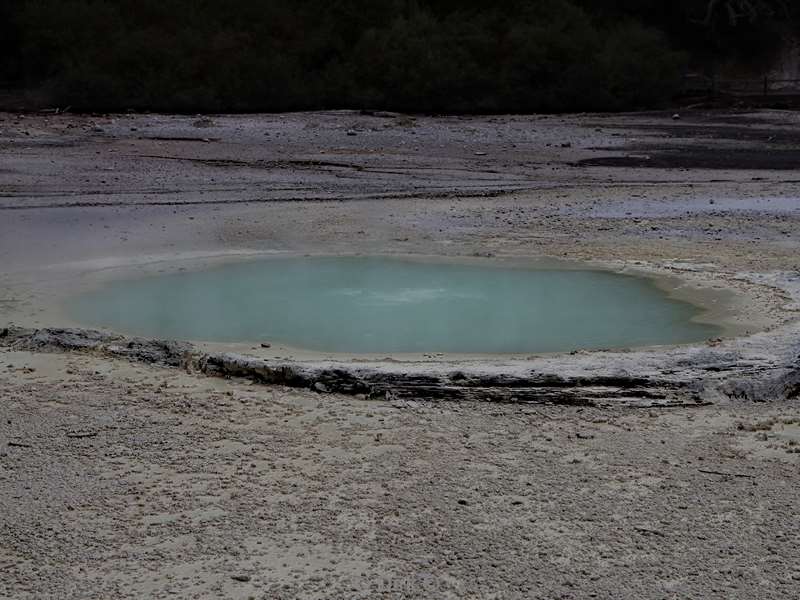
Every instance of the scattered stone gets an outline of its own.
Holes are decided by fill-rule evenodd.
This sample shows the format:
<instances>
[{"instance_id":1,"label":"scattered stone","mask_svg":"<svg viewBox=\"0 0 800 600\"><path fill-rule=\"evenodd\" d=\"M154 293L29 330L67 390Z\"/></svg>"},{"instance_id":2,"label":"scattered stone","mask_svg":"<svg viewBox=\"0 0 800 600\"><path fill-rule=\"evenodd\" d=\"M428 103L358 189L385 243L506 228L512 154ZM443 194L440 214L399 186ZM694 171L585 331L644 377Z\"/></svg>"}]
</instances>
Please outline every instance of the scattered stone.
<instances>
[{"instance_id":1,"label":"scattered stone","mask_svg":"<svg viewBox=\"0 0 800 600\"><path fill-rule=\"evenodd\" d=\"M269 343L262 343L260 344L261 348L271 348L271 344Z\"/></svg>"},{"instance_id":2,"label":"scattered stone","mask_svg":"<svg viewBox=\"0 0 800 600\"><path fill-rule=\"evenodd\" d=\"M232 575L231 578L232 579L236 581L243 582L247 582L251 581L251 577L247 575L239 574L235 575Z\"/></svg>"},{"instance_id":3,"label":"scattered stone","mask_svg":"<svg viewBox=\"0 0 800 600\"><path fill-rule=\"evenodd\" d=\"M320 382L315 382L313 388L314 386L314 389L321 393L328 393L328 388L324 384Z\"/></svg>"}]
</instances>

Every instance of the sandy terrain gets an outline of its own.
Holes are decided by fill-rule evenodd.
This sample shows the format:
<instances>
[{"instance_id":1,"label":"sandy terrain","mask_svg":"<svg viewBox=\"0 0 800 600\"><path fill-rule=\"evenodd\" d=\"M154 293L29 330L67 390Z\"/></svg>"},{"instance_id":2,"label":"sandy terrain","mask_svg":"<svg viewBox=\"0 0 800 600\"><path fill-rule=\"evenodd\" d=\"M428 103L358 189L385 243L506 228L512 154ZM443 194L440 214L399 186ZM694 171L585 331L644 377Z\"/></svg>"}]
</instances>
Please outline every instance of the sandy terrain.
<instances>
[{"instance_id":1,"label":"sandy terrain","mask_svg":"<svg viewBox=\"0 0 800 600\"><path fill-rule=\"evenodd\" d=\"M0 597L17 598L376 598L796 598L800 593L797 540L799 412L791 388L787 400L756 403L731 400L693 408L577 407L373 400L212 378L90 354L34 353L0 347ZM741 331L774 330L788 352L794 349L796 308L775 283L798 277L800 239L800 115L766 110L758 113L698 113L601 116L446 118L330 113L229 117L0 115L0 325L62 326L59 300L107 276L200 266L213 260L264 253L392 253L461 256L552 257L681 277L688 288L734 289L740 298L729 316ZM762 333L756 353L772 338Z\"/></svg>"}]
</instances>

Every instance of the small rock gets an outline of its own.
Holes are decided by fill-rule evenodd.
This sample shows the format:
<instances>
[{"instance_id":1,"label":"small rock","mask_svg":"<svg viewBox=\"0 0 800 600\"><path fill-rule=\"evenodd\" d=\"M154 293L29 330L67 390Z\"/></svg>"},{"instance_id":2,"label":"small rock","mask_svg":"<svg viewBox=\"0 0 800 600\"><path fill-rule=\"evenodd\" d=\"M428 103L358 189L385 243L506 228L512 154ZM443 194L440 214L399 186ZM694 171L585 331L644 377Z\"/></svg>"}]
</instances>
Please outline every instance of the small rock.
<instances>
[{"instance_id":1,"label":"small rock","mask_svg":"<svg viewBox=\"0 0 800 600\"><path fill-rule=\"evenodd\" d=\"M247 575L242 575L238 574L236 575L232 575L231 578L232 579L236 581L243 582L249 582L251 579L251 577Z\"/></svg>"},{"instance_id":2,"label":"small rock","mask_svg":"<svg viewBox=\"0 0 800 600\"><path fill-rule=\"evenodd\" d=\"M357 134L357 132L356 131L351 129L346 132L346 135L351 136L356 136Z\"/></svg>"},{"instance_id":3,"label":"small rock","mask_svg":"<svg viewBox=\"0 0 800 600\"><path fill-rule=\"evenodd\" d=\"M314 385L314 389L322 393L326 393L329 391L327 387L322 383L317 381Z\"/></svg>"},{"instance_id":4,"label":"small rock","mask_svg":"<svg viewBox=\"0 0 800 600\"><path fill-rule=\"evenodd\" d=\"M672 115L672 119L675 120L680 120L681 118L680 114L676 113Z\"/></svg>"},{"instance_id":5,"label":"small rock","mask_svg":"<svg viewBox=\"0 0 800 600\"><path fill-rule=\"evenodd\" d=\"M269 343L261 343L261 348L271 348L271 344Z\"/></svg>"}]
</instances>

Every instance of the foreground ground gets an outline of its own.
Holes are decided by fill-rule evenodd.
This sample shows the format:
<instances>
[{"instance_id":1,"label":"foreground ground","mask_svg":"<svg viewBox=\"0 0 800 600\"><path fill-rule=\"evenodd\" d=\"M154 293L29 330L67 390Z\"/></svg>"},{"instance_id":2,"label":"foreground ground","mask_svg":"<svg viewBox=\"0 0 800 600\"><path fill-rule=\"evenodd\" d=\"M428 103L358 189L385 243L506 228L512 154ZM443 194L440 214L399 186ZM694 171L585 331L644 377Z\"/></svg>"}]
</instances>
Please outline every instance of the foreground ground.
<instances>
[{"instance_id":1,"label":"foreground ground","mask_svg":"<svg viewBox=\"0 0 800 600\"><path fill-rule=\"evenodd\" d=\"M800 587L800 525L797 518L800 421L795 405L745 405L683 410L628 410L464 404L389 403L254 386L79 356L2 354L3 417L0 434L6 442L0 462L1 595L11 598L406 598L795 598Z\"/></svg>"},{"instance_id":2,"label":"foreground ground","mask_svg":"<svg viewBox=\"0 0 800 600\"><path fill-rule=\"evenodd\" d=\"M800 590L797 518L800 415L796 403L736 403L687 409L630 409L371 401L219 380L84 355L35 354L0 351L0 598L406 598L797 598ZM795 168L800 165L800 118L789 112L625 116L430 118L346 113L212 118L148 116L0 116L0 330L5 323L58 325L57 300L98 269L263 251L552 256L669 270L735 288L742 274L797 273L800 229ZM768 288L749 290L750 311L787 315L778 294Z\"/></svg>"}]
</instances>

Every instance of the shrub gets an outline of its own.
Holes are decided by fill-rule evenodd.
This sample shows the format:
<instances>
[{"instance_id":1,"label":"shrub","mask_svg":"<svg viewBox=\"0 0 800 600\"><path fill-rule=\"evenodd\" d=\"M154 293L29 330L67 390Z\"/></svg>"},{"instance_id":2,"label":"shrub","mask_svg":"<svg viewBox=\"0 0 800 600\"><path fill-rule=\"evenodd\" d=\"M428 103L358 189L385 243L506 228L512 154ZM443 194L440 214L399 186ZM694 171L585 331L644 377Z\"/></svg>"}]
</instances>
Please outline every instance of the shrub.
<instances>
[{"instance_id":1,"label":"shrub","mask_svg":"<svg viewBox=\"0 0 800 600\"><path fill-rule=\"evenodd\" d=\"M172 111L216 111L287 110L355 107L448 112L619 110L657 106L670 98L688 56L673 50L671 40L696 40L712 33L694 22L704 2L685 0L668 4L651 0L501 0L490 3L473 0L211 0L4 0L0 6L0 80L22 88L47 90L53 104L89 110L146 109ZM752 35L775 26L765 10L762 22L746 24Z\"/></svg>"}]
</instances>

